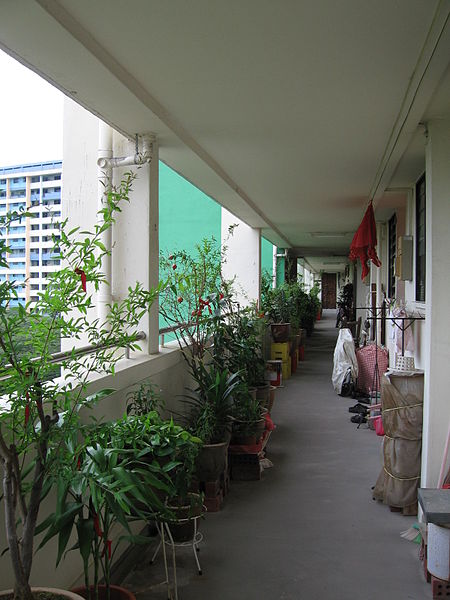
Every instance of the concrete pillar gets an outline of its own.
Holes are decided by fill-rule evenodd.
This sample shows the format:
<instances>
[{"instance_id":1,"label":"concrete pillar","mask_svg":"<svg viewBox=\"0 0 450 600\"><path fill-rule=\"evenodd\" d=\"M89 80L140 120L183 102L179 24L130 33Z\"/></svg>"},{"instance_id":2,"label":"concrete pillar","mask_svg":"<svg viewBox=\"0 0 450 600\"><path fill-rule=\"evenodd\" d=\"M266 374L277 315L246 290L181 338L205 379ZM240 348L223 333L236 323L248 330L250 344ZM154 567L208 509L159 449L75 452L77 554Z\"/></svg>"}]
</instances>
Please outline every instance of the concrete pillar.
<instances>
[{"instance_id":1,"label":"concrete pillar","mask_svg":"<svg viewBox=\"0 0 450 600\"><path fill-rule=\"evenodd\" d=\"M146 290L157 285L159 276L158 267L159 263L158 214L158 155L157 150L150 164L146 163L141 166L131 166L114 168L114 185L118 186L125 173L134 172L137 176L133 183L129 201L122 204L121 212L117 214L113 232L113 300L119 301L127 297L129 285L133 287L139 281ZM158 352L158 328L157 303L152 306L150 314L143 318L137 329L144 331L148 340L140 345L142 349L154 354ZM121 135L114 133L114 157L132 156L135 152L135 143L124 139Z\"/></svg>"},{"instance_id":2,"label":"concrete pillar","mask_svg":"<svg viewBox=\"0 0 450 600\"><path fill-rule=\"evenodd\" d=\"M450 410L448 376L450 361L450 345L449 341L450 323L449 299L450 295L449 261L450 253L450 238L448 234L450 219L450 119L435 120L428 122L428 137L426 149L426 307L425 340L427 350L425 358L425 385L422 464L422 487L436 487L450 420Z\"/></svg>"},{"instance_id":3,"label":"concrete pillar","mask_svg":"<svg viewBox=\"0 0 450 600\"><path fill-rule=\"evenodd\" d=\"M226 210L222 208L222 219L221 230L222 244L226 246L226 261L223 266L223 274L226 279L234 279L235 283L236 299L243 307L254 301L259 303L260 295L261 267L261 229L250 227ZM229 234L229 227L235 224L239 225L233 229L232 235Z\"/></svg>"}]
</instances>

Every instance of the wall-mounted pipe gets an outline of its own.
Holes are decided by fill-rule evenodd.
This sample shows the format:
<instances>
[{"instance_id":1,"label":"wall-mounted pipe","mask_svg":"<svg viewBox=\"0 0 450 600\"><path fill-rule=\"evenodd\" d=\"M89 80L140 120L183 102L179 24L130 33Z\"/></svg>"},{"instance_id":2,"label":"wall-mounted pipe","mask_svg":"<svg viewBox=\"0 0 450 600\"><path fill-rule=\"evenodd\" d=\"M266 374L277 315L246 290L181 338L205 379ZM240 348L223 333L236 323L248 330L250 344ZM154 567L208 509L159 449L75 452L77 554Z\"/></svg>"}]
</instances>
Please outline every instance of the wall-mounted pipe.
<instances>
[{"instance_id":1,"label":"wall-mounted pipe","mask_svg":"<svg viewBox=\"0 0 450 600\"><path fill-rule=\"evenodd\" d=\"M105 156L99 156L97 163L98 167L105 170L119 167L132 166L132 165L136 166L151 162L153 154L152 149L153 136L143 136L143 148L142 152L137 152L133 155L123 157L119 157Z\"/></svg>"},{"instance_id":2,"label":"wall-mounted pipe","mask_svg":"<svg viewBox=\"0 0 450 600\"><path fill-rule=\"evenodd\" d=\"M113 169L119 167L144 165L151 162L153 155L153 144L155 137L151 135L142 136L142 152L138 152L137 146L134 155L122 157L113 157L113 131L111 127L103 122L99 123L99 144L97 164L98 168L98 211L102 210L105 206L108 194L112 190ZM97 295L97 315L101 323L105 323L109 311L108 307L112 302L112 229L108 228L102 235L100 240L108 252L103 256L102 269L105 279L105 283L101 284Z\"/></svg>"},{"instance_id":3,"label":"wall-mounted pipe","mask_svg":"<svg viewBox=\"0 0 450 600\"><path fill-rule=\"evenodd\" d=\"M99 127L98 167L98 211L103 209L112 186L112 170L108 162L112 157L113 129L109 126L100 120ZM111 227L101 234L100 241L108 251L104 256L102 262L102 270L105 276L106 283L100 284L97 294L97 316L102 324L105 322L108 312L108 307L112 301L112 259L111 255L112 243L112 234Z\"/></svg>"}]
</instances>

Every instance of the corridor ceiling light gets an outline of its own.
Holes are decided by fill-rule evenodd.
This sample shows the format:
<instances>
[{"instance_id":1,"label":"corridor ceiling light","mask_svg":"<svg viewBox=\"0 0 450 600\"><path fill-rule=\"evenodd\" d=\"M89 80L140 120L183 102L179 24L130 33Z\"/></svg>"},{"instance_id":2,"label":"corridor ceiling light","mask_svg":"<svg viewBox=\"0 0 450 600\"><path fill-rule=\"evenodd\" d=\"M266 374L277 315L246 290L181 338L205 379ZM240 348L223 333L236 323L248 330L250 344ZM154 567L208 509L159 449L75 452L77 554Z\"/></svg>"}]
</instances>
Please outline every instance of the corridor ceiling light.
<instances>
[{"instance_id":1,"label":"corridor ceiling light","mask_svg":"<svg viewBox=\"0 0 450 600\"><path fill-rule=\"evenodd\" d=\"M351 233L349 232L310 232L311 237L324 238L340 238L345 237Z\"/></svg>"}]
</instances>

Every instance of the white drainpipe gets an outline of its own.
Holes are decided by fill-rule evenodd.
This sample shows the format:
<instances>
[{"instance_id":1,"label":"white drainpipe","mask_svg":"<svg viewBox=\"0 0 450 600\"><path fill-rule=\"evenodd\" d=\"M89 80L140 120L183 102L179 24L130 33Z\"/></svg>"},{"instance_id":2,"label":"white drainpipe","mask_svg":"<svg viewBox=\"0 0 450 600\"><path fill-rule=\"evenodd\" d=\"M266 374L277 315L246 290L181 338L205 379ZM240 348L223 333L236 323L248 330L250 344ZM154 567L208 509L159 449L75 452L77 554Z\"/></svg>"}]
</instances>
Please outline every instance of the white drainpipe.
<instances>
[{"instance_id":1,"label":"white drainpipe","mask_svg":"<svg viewBox=\"0 0 450 600\"><path fill-rule=\"evenodd\" d=\"M277 246L273 244L273 263L272 284L272 288L276 288L277 274Z\"/></svg>"},{"instance_id":2,"label":"white drainpipe","mask_svg":"<svg viewBox=\"0 0 450 600\"><path fill-rule=\"evenodd\" d=\"M110 126L100 120L99 127L98 170L98 211L104 208L107 196L111 190L112 182L112 167L107 163L112 157L112 151L113 131ZM110 253L112 248L112 230L110 228L102 233L100 240L109 253L104 255L102 263L102 268L105 278L108 283L101 284L97 294L97 316L101 323L105 322L108 311L108 306L112 301L112 258Z\"/></svg>"},{"instance_id":3,"label":"white drainpipe","mask_svg":"<svg viewBox=\"0 0 450 600\"><path fill-rule=\"evenodd\" d=\"M114 168L136 165L141 165L151 161L152 157L152 146L153 136L147 136L143 137L143 153L136 152L133 156L119 157L113 157L113 131L111 127L103 122L100 122L99 131L99 144L97 166L98 164L98 210L103 209L105 205L107 196L112 188L112 177ZM112 228L108 228L102 235L100 240L108 252L103 258L102 269L105 279L107 283L100 285L97 297L97 313L100 323L105 323L109 310L109 306L112 302Z\"/></svg>"}]
</instances>

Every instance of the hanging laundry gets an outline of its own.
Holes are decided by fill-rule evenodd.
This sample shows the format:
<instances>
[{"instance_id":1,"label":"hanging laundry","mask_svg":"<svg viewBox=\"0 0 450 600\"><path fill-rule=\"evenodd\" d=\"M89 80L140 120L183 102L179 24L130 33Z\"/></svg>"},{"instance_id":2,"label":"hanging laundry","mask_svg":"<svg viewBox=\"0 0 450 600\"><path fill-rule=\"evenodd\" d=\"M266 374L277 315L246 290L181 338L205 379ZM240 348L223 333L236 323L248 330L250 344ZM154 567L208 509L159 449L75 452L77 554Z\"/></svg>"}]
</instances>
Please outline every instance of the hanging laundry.
<instances>
[{"instance_id":1,"label":"hanging laundry","mask_svg":"<svg viewBox=\"0 0 450 600\"><path fill-rule=\"evenodd\" d=\"M362 221L353 238L350 248L349 259L353 261L359 258L361 263L362 269L361 279L365 278L369 272L368 260L371 260L377 267L381 267L381 262L378 257L376 251L377 240L376 229L372 200L367 209Z\"/></svg>"},{"instance_id":2,"label":"hanging laundry","mask_svg":"<svg viewBox=\"0 0 450 600\"><path fill-rule=\"evenodd\" d=\"M404 337L404 351L414 352L414 339L411 328L411 321L407 320L399 320L395 321L395 317L400 318L406 318L408 315L403 307L396 307L391 312L390 317L394 319L392 322L391 335L395 343L396 353L401 354L402 352L402 334Z\"/></svg>"}]
</instances>

